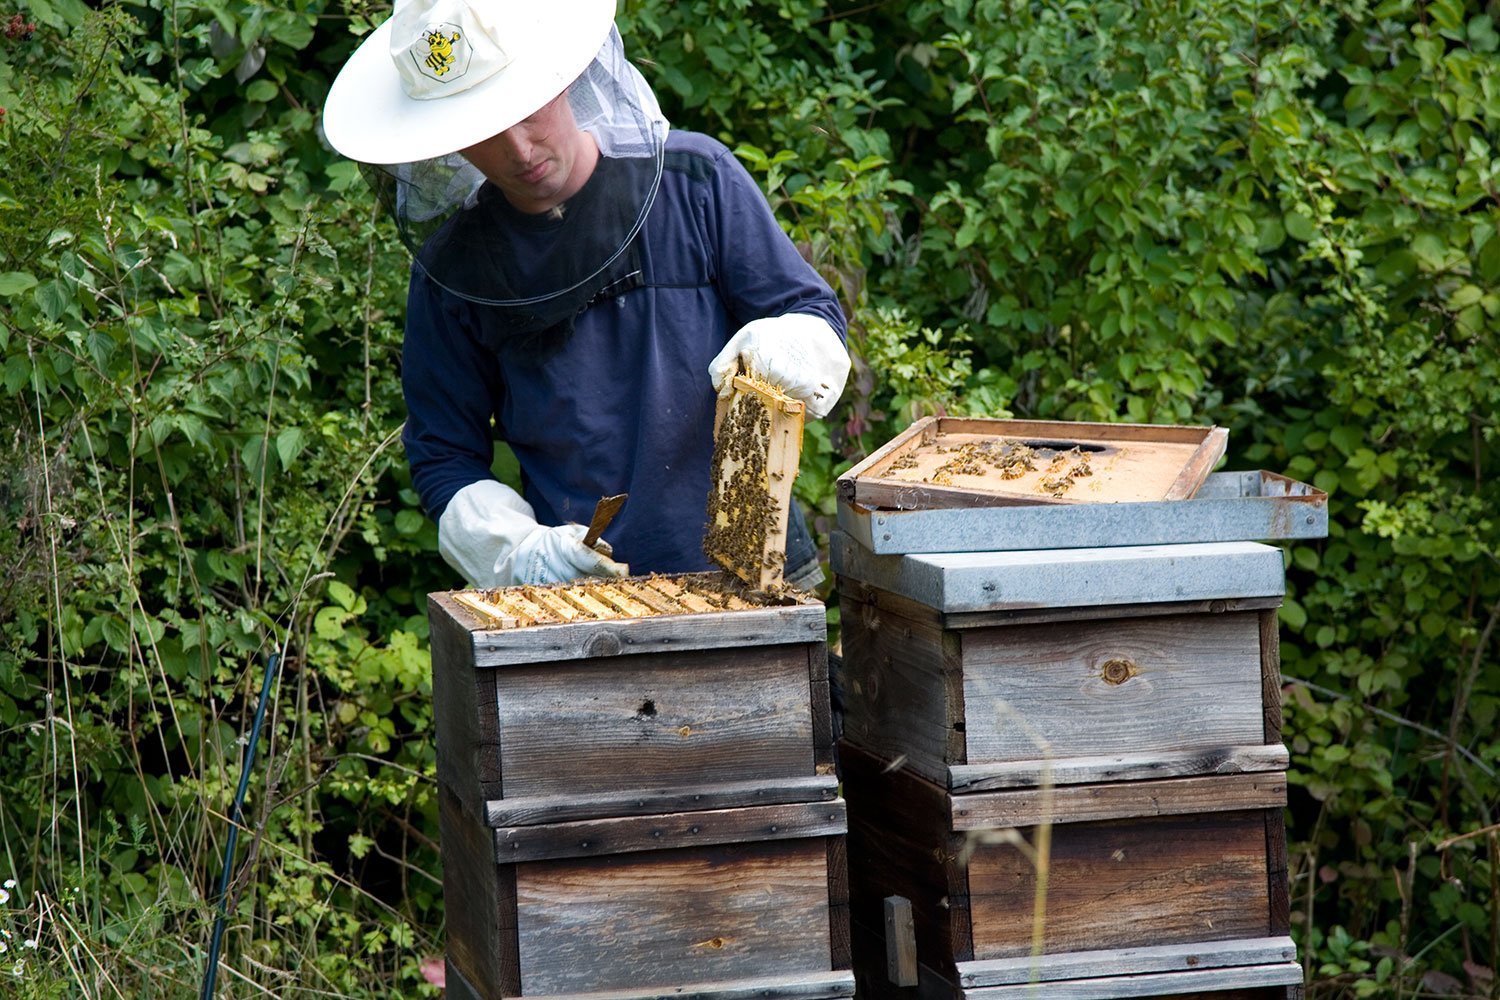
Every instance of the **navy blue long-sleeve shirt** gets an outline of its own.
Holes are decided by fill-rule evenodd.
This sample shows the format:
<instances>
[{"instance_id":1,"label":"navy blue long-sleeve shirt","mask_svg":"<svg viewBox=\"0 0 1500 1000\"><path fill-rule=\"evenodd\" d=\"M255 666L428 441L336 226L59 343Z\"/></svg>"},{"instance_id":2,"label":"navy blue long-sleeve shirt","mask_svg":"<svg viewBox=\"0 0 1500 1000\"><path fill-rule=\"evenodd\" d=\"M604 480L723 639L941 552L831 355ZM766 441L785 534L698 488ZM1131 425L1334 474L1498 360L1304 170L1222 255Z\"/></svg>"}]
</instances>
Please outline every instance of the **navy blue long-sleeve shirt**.
<instances>
[{"instance_id":1,"label":"navy blue long-sleeve shirt","mask_svg":"<svg viewBox=\"0 0 1500 1000\"><path fill-rule=\"evenodd\" d=\"M437 520L459 489L491 477L492 441L497 433L516 453L523 473L524 494L542 524L587 523L600 496L629 493L629 499L604 536L634 572L688 572L709 568L702 551L716 399L706 370L734 332L750 320L796 312L821 316L843 337L846 323L833 293L783 234L754 180L724 145L702 134L670 132L660 189L639 238L642 285L592 305L576 317L574 332L561 349L540 361L525 357L494 333L494 310L451 295L416 268L410 282L402 380L409 414L403 438L417 489L430 516Z\"/></svg>"}]
</instances>

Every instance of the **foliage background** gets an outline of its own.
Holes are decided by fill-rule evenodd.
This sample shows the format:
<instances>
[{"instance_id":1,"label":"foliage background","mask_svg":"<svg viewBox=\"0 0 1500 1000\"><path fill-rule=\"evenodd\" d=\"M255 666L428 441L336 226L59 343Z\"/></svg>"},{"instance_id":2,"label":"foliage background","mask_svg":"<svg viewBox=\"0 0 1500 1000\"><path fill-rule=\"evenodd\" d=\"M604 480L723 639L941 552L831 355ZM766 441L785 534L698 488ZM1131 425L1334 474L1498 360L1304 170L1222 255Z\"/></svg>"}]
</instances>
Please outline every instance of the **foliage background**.
<instances>
[{"instance_id":1,"label":"foliage background","mask_svg":"<svg viewBox=\"0 0 1500 1000\"><path fill-rule=\"evenodd\" d=\"M1496 3L1251 0L972 2L968 0L623 0L619 25L674 122L737 144L789 231L845 298L859 367L840 410L809 430L799 493L827 532L837 472L923 413L954 412L1091 420L1216 422L1231 429L1230 467L1281 471L1330 491L1331 537L1287 548L1291 590L1283 612L1294 918L1313 996L1500 996L1500 789L1497 496L1500 438L1500 61ZM0 25L0 762L0 993L24 997L187 997L201 981L233 789L267 654L285 644L234 867L221 996L432 996L418 963L442 951L424 593L453 586L403 468L397 374L406 261L353 167L329 152L316 127L328 81L384 7L358 0L279 6L238 0L32 0Z\"/></svg>"}]
</instances>

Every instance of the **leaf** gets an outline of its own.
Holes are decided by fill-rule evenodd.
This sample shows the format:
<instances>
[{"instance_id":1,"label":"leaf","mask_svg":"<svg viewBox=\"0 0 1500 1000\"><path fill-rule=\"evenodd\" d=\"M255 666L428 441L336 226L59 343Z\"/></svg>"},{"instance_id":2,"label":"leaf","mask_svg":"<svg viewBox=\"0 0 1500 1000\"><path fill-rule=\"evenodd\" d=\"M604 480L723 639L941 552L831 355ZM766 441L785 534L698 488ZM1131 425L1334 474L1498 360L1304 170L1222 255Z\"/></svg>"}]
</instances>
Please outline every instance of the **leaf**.
<instances>
[{"instance_id":1,"label":"leaf","mask_svg":"<svg viewBox=\"0 0 1500 1000\"><path fill-rule=\"evenodd\" d=\"M133 610L132 615L132 622L136 635L149 646L161 641L165 633L165 625L156 617L149 615L144 615L138 610Z\"/></svg>"},{"instance_id":2,"label":"leaf","mask_svg":"<svg viewBox=\"0 0 1500 1000\"><path fill-rule=\"evenodd\" d=\"M101 625L101 633L107 645L116 652L124 654L128 652L130 647L129 627L121 616L112 614L103 617Z\"/></svg>"},{"instance_id":3,"label":"leaf","mask_svg":"<svg viewBox=\"0 0 1500 1000\"><path fill-rule=\"evenodd\" d=\"M1466 308L1479 302L1484 296L1483 290L1471 284L1461 286L1448 297L1448 304L1451 309L1458 310Z\"/></svg>"},{"instance_id":4,"label":"leaf","mask_svg":"<svg viewBox=\"0 0 1500 1000\"><path fill-rule=\"evenodd\" d=\"M331 641L341 638L344 634L344 623L348 617L348 612L336 607L326 606L318 610L314 620L314 631L320 638Z\"/></svg>"},{"instance_id":5,"label":"leaf","mask_svg":"<svg viewBox=\"0 0 1500 1000\"><path fill-rule=\"evenodd\" d=\"M1417 272L1418 264L1416 255L1409 250L1398 249L1381 257L1375 268L1375 275L1383 284L1395 286L1403 284Z\"/></svg>"},{"instance_id":6,"label":"leaf","mask_svg":"<svg viewBox=\"0 0 1500 1000\"><path fill-rule=\"evenodd\" d=\"M1310 242L1316 235L1317 231L1311 219L1300 211L1294 210L1286 213L1283 217L1283 223L1286 233L1300 242Z\"/></svg>"},{"instance_id":7,"label":"leaf","mask_svg":"<svg viewBox=\"0 0 1500 1000\"><path fill-rule=\"evenodd\" d=\"M409 509L400 510L395 516L394 525L399 534L409 536L417 534L422 528L425 522L425 518L420 512Z\"/></svg>"},{"instance_id":8,"label":"leaf","mask_svg":"<svg viewBox=\"0 0 1500 1000\"><path fill-rule=\"evenodd\" d=\"M276 440L276 449L283 469L289 471L294 460L303 449L304 443L304 433L300 427L288 427L278 434Z\"/></svg>"},{"instance_id":9,"label":"leaf","mask_svg":"<svg viewBox=\"0 0 1500 1000\"><path fill-rule=\"evenodd\" d=\"M331 580L328 585L328 595L346 611L353 610L358 595L352 588L338 580Z\"/></svg>"},{"instance_id":10,"label":"leaf","mask_svg":"<svg viewBox=\"0 0 1500 1000\"><path fill-rule=\"evenodd\" d=\"M271 80L262 79L253 82L246 87L244 93L245 100L253 102L266 103L274 99L279 92L277 85Z\"/></svg>"},{"instance_id":11,"label":"leaf","mask_svg":"<svg viewBox=\"0 0 1500 1000\"><path fill-rule=\"evenodd\" d=\"M32 366L25 354L16 354L7 359L4 372L3 383L8 393L15 394L32 378Z\"/></svg>"},{"instance_id":12,"label":"leaf","mask_svg":"<svg viewBox=\"0 0 1500 1000\"><path fill-rule=\"evenodd\" d=\"M1500 35L1495 30L1492 16L1488 14L1482 14L1471 19L1468 24L1467 32L1470 47L1476 52L1485 53L1494 53L1500 46Z\"/></svg>"},{"instance_id":13,"label":"leaf","mask_svg":"<svg viewBox=\"0 0 1500 1000\"><path fill-rule=\"evenodd\" d=\"M46 318L52 321L57 321L64 315L68 307L73 301L69 286L65 279L57 278L40 285L33 294L34 300Z\"/></svg>"},{"instance_id":14,"label":"leaf","mask_svg":"<svg viewBox=\"0 0 1500 1000\"><path fill-rule=\"evenodd\" d=\"M1430 270L1439 270L1443 268L1446 257L1446 244L1437 236L1429 232L1423 232L1414 237L1411 243L1411 251Z\"/></svg>"},{"instance_id":15,"label":"leaf","mask_svg":"<svg viewBox=\"0 0 1500 1000\"><path fill-rule=\"evenodd\" d=\"M29 273L12 271L0 273L0 296L13 296L35 287L38 283L36 278Z\"/></svg>"},{"instance_id":16,"label":"leaf","mask_svg":"<svg viewBox=\"0 0 1500 1000\"><path fill-rule=\"evenodd\" d=\"M1287 232L1282 222L1273 216L1264 216L1259 221L1257 233L1257 251L1263 253L1273 251L1282 245L1286 238Z\"/></svg>"}]
</instances>

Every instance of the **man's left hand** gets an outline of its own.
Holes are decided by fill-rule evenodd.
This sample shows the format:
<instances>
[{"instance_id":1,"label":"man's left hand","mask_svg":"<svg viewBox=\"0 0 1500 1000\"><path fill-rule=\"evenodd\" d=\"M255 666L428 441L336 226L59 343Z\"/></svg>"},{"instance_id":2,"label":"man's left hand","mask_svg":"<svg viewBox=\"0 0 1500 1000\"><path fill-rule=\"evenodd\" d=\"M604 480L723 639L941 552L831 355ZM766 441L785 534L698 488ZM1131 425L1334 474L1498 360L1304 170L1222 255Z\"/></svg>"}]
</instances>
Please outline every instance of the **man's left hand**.
<instances>
[{"instance_id":1,"label":"man's left hand","mask_svg":"<svg viewBox=\"0 0 1500 1000\"><path fill-rule=\"evenodd\" d=\"M714 389L723 397L732 392L732 382L743 362L744 370L803 402L812 418L821 418L831 410L842 392L850 369L850 360L845 346L831 326L819 316L801 313L789 314L755 320L740 328L710 364L709 373Z\"/></svg>"}]
</instances>

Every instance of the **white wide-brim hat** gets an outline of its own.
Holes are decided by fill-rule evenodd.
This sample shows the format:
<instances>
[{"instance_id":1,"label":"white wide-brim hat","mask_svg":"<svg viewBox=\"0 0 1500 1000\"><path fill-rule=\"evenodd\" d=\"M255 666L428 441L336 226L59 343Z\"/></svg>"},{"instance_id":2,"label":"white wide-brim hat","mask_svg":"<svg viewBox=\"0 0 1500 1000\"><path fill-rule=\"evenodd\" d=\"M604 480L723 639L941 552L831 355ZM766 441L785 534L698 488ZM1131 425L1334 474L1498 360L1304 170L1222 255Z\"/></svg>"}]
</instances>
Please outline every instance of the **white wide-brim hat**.
<instances>
[{"instance_id":1,"label":"white wide-brim hat","mask_svg":"<svg viewBox=\"0 0 1500 1000\"><path fill-rule=\"evenodd\" d=\"M324 107L324 131L331 146L350 159L381 165L413 162L448 155L498 134L525 119L567 89L589 65L609 35L615 12L615 0L552 0L541 4L520 0L397 0L393 14L358 47L335 79Z\"/></svg>"}]
</instances>

